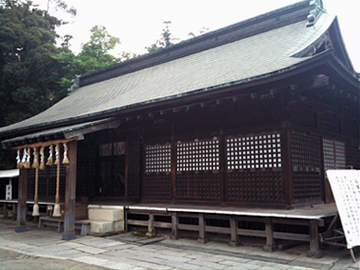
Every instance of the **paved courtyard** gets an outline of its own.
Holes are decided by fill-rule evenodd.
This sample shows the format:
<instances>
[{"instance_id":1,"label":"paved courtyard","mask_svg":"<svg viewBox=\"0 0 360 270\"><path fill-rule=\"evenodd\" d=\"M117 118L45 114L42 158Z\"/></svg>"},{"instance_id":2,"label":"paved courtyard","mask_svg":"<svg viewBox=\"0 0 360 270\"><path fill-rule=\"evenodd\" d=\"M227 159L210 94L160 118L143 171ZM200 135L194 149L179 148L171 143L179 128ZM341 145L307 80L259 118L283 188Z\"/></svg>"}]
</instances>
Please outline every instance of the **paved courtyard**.
<instances>
[{"instance_id":1,"label":"paved courtyard","mask_svg":"<svg viewBox=\"0 0 360 270\"><path fill-rule=\"evenodd\" d=\"M0 250L15 251L29 258L50 258L75 263L68 267L75 270L83 267L79 263L111 269L222 269L230 270L241 269L286 269L290 270L311 269L359 269L359 257L357 253L357 263L352 262L348 250L344 249L328 248L324 250L324 256L319 259L307 258L306 253L308 248L306 244L290 248L284 251L265 252L262 250L263 240L251 239L243 239L244 245L237 247L231 247L224 241L217 239L204 244L197 243L195 239L190 238L174 240L165 239L158 242L147 244L136 242L126 241L126 237L121 238L117 236L102 237L86 236L78 236L76 240L66 241L61 240L62 235L52 230L37 230L36 224L29 222L29 231L21 233L15 233L15 222L11 220L0 219ZM5 262L0 261L0 269L4 269L1 265Z\"/></svg>"}]
</instances>

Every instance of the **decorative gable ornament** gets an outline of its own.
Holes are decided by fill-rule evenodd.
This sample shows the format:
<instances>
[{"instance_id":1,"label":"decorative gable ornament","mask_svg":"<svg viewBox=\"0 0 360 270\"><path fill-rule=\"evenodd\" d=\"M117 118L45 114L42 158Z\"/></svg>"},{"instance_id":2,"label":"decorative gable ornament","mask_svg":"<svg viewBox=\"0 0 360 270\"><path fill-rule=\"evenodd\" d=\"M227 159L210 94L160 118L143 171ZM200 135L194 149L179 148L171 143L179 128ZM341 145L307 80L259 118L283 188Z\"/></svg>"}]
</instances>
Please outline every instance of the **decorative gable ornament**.
<instances>
[{"instance_id":1,"label":"decorative gable ornament","mask_svg":"<svg viewBox=\"0 0 360 270\"><path fill-rule=\"evenodd\" d=\"M314 25L320 16L320 15L324 10L322 0L314 0L309 3L311 8L310 13L307 17L307 21L308 21L306 26L309 27Z\"/></svg>"}]
</instances>

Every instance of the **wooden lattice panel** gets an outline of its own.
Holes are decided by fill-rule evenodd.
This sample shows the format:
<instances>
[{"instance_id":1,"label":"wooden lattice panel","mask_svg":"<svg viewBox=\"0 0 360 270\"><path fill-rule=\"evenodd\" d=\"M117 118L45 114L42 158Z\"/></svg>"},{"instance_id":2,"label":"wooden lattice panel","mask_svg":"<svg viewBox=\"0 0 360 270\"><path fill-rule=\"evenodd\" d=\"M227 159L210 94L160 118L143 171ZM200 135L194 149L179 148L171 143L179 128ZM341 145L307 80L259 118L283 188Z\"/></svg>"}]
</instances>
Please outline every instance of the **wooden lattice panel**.
<instances>
[{"instance_id":1,"label":"wooden lattice panel","mask_svg":"<svg viewBox=\"0 0 360 270\"><path fill-rule=\"evenodd\" d=\"M142 193L145 200L170 200L171 198L172 179L171 174L165 173L153 173L149 174L146 174L144 178L143 185L143 191Z\"/></svg>"},{"instance_id":2,"label":"wooden lattice panel","mask_svg":"<svg viewBox=\"0 0 360 270\"><path fill-rule=\"evenodd\" d=\"M95 195L95 181L97 172L96 171L98 165L95 161L96 157L96 146L89 143L85 143L85 141L78 141L77 168L77 176L76 197L81 199L81 196L92 197Z\"/></svg>"},{"instance_id":3,"label":"wooden lattice panel","mask_svg":"<svg viewBox=\"0 0 360 270\"><path fill-rule=\"evenodd\" d=\"M227 138L226 142L227 164L227 170L259 169L276 168L281 168L282 164L281 155L281 147L280 134L268 134L266 135L248 136Z\"/></svg>"},{"instance_id":4,"label":"wooden lattice panel","mask_svg":"<svg viewBox=\"0 0 360 270\"><path fill-rule=\"evenodd\" d=\"M167 173L171 172L171 144L169 143L165 143L167 144L147 145L145 147L145 173Z\"/></svg>"},{"instance_id":5,"label":"wooden lattice panel","mask_svg":"<svg viewBox=\"0 0 360 270\"><path fill-rule=\"evenodd\" d=\"M208 200L214 201L220 199L220 176L218 172L207 172L203 171L198 173L192 172L179 172L176 176L176 198L182 200L191 200L195 199Z\"/></svg>"},{"instance_id":6,"label":"wooden lattice panel","mask_svg":"<svg viewBox=\"0 0 360 270\"><path fill-rule=\"evenodd\" d=\"M323 139L323 149L324 167L325 171L329 169L345 169L346 167L345 154L345 143L340 141L327 139Z\"/></svg>"},{"instance_id":7,"label":"wooden lattice panel","mask_svg":"<svg viewBox=\"0 0 360 270\"><path fill-rule=\"evenodd\" d=\"M298 203L306 201L320 201L322 197L322 186L321 182L322 180L320 168L321 166L321 147L319 138L300 133L291 133L291 159L293 171L293 183L294 201Z\"/></svg>"},{"instance_id":8,"label":"wooden lattice panel","mask_svg":"<svg viewBox=\"0 0 360 270\"><path fill-rule=\"evenodd\" d=\"M247 202L271 202L282 203L284 199L282 172L280 171L275 171L271 169L265 169L261 170L235 170L227 172L226 183L226 199L230 201Z\"/></svg>"},{"instance_id":9,"label":"wooden lattice panel","mask_svg":"<svg viewBox=\"0 0 360 270\"><path fill-rule=\"evenodd\" d=\"M48 166L43 170L39 170L38 185L38 192L39 200L47 200L55 198L56 190L56 183L57 165ZM28 174L28 193L27 195L28 199L33 199L35 192L35 169L30 168ZM66 173L66 169L65 165L61 164L60 167L60 199L64 201L65 191Z\"/></svg>"},{"instance_id":10,"label":"wooden lattice panel","mask_svg":"<svg viewBox=\"0 0 360 270\"><path fill-rule=\"evenodd\" d=\"M219 147L219 139L215 138L211 140L203 140L201 141L197 140L190 142L177 142L177 172L203 171L218 171L220 166Z\"/></svg>"},{"instance_id":11,"label":"wooden lattice panel","mask_svg":"<svg viewBox=\"0 0 360 270\"><path fill-rule=\"evenodd\" d=\"M45 198L46 198L47 194L47 168L46 168L42 170L39 170L39 174L38 189L38 195L40 199Z\"/></svg>"},{"instance_id":12,"label":"wooden lattice panel","mask_svg":"<svg viewBox=\"0 0 360 270\"><path fill-rule=\"evenodd\" d=\"M140 134L138 130L134 130L134 131L128 134L127 133L128 139L128 144L127 155L126 157L128 161L127 160L128 168L128 197L132 197L139 198L140 196L139 192L140 190L140 138Z\"/></svg>"},{"instance_id":13,"label":"wooden lattice panel","mask_svg":"<svg viewBox=\"0 0 360 270\"><path fill-rule=\"evenodd\" d=\"M51 197L55 196L56 192L57 165L51 165L53 166L49 166L49 188L48 195ZM59 189L60 194L60 198L63 202L65 194L66 174L66 169L65 165L61 164L60 167L60 186L59 184L60 191Z\"/></svg>"}]
</instances>

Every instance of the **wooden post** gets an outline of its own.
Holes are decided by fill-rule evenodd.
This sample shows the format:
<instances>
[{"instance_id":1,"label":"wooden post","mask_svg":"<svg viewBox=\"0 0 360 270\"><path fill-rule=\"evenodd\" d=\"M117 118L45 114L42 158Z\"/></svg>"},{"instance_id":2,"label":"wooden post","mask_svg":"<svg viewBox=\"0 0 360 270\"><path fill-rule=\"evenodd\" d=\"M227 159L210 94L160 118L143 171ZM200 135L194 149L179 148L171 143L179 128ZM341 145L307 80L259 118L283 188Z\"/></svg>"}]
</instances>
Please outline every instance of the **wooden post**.
<instances>
[{"instance_id":1,"label":"wooden post","mask_svg":"<svg viewBox=\"0 0 360 270\"><path fill-rule=\"evenodd\" d=\"M294 203L293 186L293 169L291 155L291 134L289 130L286 131L288 132L285 132L281 133L281 150L282 162L283 172L284 200L286 207L290 208Z\"/></svg>"},{"instance_id":2,"label":"wooden post","mask_svg":"<svg viewBox=\"0 0 360 270\"><path fill-rule=\"evenodd\" d=\"M264 251L269 251L267 252L273 251L276 249L275 242L273 236L273 224L271 218L265 218L265 226L266 240L266 244L263 248Z\"/></svg>"},{"instance_id":3,"label":"wooden post","mask_svg":"<svg viewBox=\"0 0 360 270\"><path fill-rule=\"evenodd\" d=\"M176 212L174 212L171 214L172 222L172 232L170 238L170 239L175 240L179 238L178 235L178 223L179 219Z\"/></svg>"},{"instance_id":4,"label":"wooden post","mask_svg":"<svg viewBox=\"0 0 360 270\"><path fill-rule=\"evenodd\" d=\"M171 189L171 196L172 202L175 202L176 200L176 184L177 160L177 148L176 150L177 145L175 141L174 140L171 144L171 174L172 178Z\"/></svg>"},{"instance_id":5,"label":"wooden post","mask_svg":"<svg viewBox=\"0 0 360 270\"><path fill-rule=\"evenodd\" d=\"M309 223L310 241L310 250L309 250L307 255L310 257L319 258L323 256L322 252L319 248L319 240L318 225L316 221L317 220L310 220Z\"/></svg>"},{"instance_id":6,"label":"wooden post","mask_svg":"<svg viewBox=\"0 0 360 270\"><path fill-rule=\"evenodd\" d=\"M226 138L223 136L219 136L219 150L220 160L219 169L220 193L220 198L223 205L225 205L226 197L226 185L225 181L226 177L226 169L227 171L226 164Z\"/></svg>"},{"instance_id":7,"label":"wooden post","mask_svg":"<svg viewBox=\"0 0 360 270\"><path fill-rule=\"evenodd\" d=\"M3 202L4 216L4 218L8 218L7 206L6 202Z\"/></svg>"},{"instance_id":8,"label":"wooden post","mask_svg":"<svg viewBox=\"0 0 360 270\"><path fill-rule=\"evenodd\" d=\"M154 214L149 214L148 227L148 233L147 231L146 236L151 237L156 236L156 233L154 227Z\"/></svg>"},{"instance_id":9,"label":"wooden post","mask_svg":"<svg viewBox=\"0 0 360 270\"><path fill-rule=\"evenodd\" d=\"M240 245L239 240L239 236L237 232L238 228L237 220L236 220L235 216L231 216L229 222L230 220L230 229L231 241L229 243L230 246L238 246Z\"/></svg>"},{"instance_id":10,"label":"wooden post","mask_svg":"<svg viewBox=\"0 0 360 270\"><path fill-rule=\"evenodd\" d=\"M15 228L15 232L22 232L27 231L26 220L27 208L26 203L27 199L27 195L28 175L28 170L26 169L20 169L19 183L18 186L18 199L17 220L17 224Z\"/></svg>"},{"instance_id":11,"label":"wooden post","mask_svg":"<svg viewBox=\"0 0 360 270\"><path fill-rule=\"evenodd\" d=\"M64 225L64 230L62 240L69 240L76 239L75 226L75 215L76 193L76 187L77 165L77 141L72 141L68 143L68 155L70 164L66 165L66 179L65 198L65 202Z\"/></svg>"},{"instance_id":12,"label":"wooden post","mask_svg":"<svg viewBox=\"0 0 360 270\"><path fill-rule=\"evenodd\" d=\"M199 214L199 237L197 241L199 243L204 244L208 241L205 237L205 228L206 224L205 221L204 214Z\"/></svg>"}]
</instances>

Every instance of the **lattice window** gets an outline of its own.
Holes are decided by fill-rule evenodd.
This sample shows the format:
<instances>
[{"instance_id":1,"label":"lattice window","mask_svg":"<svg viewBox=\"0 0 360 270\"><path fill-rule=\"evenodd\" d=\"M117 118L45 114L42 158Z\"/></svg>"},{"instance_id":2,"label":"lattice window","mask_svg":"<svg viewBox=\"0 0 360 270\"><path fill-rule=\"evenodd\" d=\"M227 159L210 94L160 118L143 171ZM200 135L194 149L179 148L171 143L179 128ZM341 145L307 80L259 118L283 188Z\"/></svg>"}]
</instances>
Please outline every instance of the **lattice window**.
<instances>
[{"instance_id":1,"label":"lattice window","mask_svg":"<svg viewBox=\"0 0 360 270\"><path fill-rule=\"evenodd\" d=\"M219 158L219 139L215 138L211 140L204 140L202 141L196 140L192 142L177 142L177 171L213 171L219 170L220 163Z\"/></svg>"},{"instance_id":2,"label":"lattice window","mask_svg":"<svg viewBox=\"0 0 360 270\"><path fill-rule=\"evenodd\" d=\"M299 133L291 133L291 155L293 167L293 171L320 172L320 146L319 139L315 137Z\"/></svg>"},{"instance_id":3,"label":"lattice window","mask_svg":"<svg viewBox=\"0 0 360 270\"><path fill-rule=\"evenodd\" d=\"M293 169L293 189L295 202L307 202L311 200L320 201L322 197L322 181L320 168L321 162L321 155L320 140L318 137L312 136L302 133L293 132L291 135L291 158Z\"/></svg>"},{"instance_id":4,"label":"lattice window","mask_svg":"<svg viewBox=\"0 0 360 270\"><path fill-rule=\"evenodd\" d=\"M171 143L166 143L168 144L164 144L160 145L161 144L153 145L147 145L145 148L146 153L145 154L146 158L145 163L145 172L148 173L170 172L171 172Z\"/></svg>"},{"instance_id":5,"label":"lattice window","mask_svg":"<svg viewBox=\"0 0 360 270\"><path fill-rule=\"evenodd\" d=\"M324 167L325 171L329 169L342 169L346 168L345 153L345 143L343 142L337 141L335 140L323 139L323 149L324 163Z\"/></svg>"},{"instance_id":6,"label":"lattice window","mask_svg":"<svg viewBox=\"0 0 360 270\"><path fill-rule=\"evenodd\" d=\"M108 143L99 145L99 156L102 157L113 156L124 155L125 153L125 142L115 142L113 143Z\"/></svg>"},{"instance_id":7,"label":"lattice window","mask_svg":"<svg viewBox=\"0 0 360 270\"><path fill-rule=\"evenodd\" d=\"M281 147L280 134L268 134L266 135L248 136L232 138L228 138L226 141L227 163L227 169L230 170L254 169L273 168L281 168Z\"/></svg>"}]
</instances>

